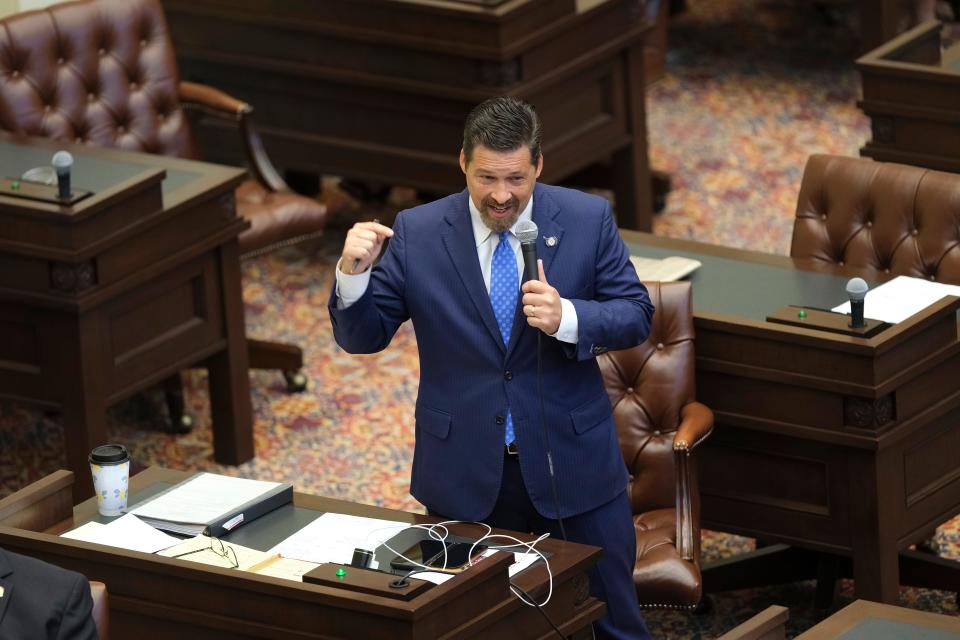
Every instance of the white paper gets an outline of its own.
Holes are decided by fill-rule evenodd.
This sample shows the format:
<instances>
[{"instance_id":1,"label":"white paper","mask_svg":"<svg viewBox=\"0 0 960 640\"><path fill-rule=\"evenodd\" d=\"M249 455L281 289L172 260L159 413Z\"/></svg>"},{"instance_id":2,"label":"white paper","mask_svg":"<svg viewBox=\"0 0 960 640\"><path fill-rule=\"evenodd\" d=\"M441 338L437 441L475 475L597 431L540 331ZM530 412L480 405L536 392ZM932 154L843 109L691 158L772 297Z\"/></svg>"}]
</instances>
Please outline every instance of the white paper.
<instances>
[{"instance_id":1,"label":"white paper","mask_svg":"<svg viewBox=\"0 0 960 640\"><path fill-rule=\"evenodd\" d=\"M398 521L374 519L335 513L325 513L271 549L271 553L278 553L285 558L291 558L318 563L334 563L349 564L355 548L359 547L372 550L404 529L408 528L410 524Z\"/></svg>"},{"instance_id":2,"label":"white paper","mask_svg":"<svg viewBox=\"0 0 960 640\"><path fill-rule=\"evenodd\" d=\"M298 582L302 582L302 576L320 565L316 563L286 558L278 558L274 561L266 564L254 571L256 574L292 580Z\"/></svg>"},{"instance_id":3,"label":"white paper","mask_svg":"<svg viewBox=\"0 0 960 640\"><path fill-rule=\"evenodd\" d=\"M524 570L540 559L539 555L533 552L527 554L521 553L514 553L515 562L508 568L508 576L511 578L520 572ZM442 584L457 575L456 573L433 572L427 571L428 572L415 573L411 577L431 582L435 584ZM495 549L489 549L481 555L485 558L499 552Z\"/></svg>"},{"instance_id":4,"label":"white paper","mask_svg":"<svg viewBox=\"0 0 960 640\"><path fill-rule=\"evenodd\" d=\"M693 259L677 256L672 256L661 259L650 258L631 255L630 259L641 281L651 282L658 281L666 282L679 280L699 268L703 263Z\"/></svg>"},{"instance_id":5,"label":"white paper","mask_svg":"<svg viewBox=\"0 0 960 640\"><path fill-rule=\"evenodd\" d=\"M455 577L457 574L429 571L423 571L425 572L416 573L411 576L412 579L419 579L439 585Z\"/></svg>"},{"instance_id":6,"label":"white paper","mask_svg":"<svg viewBox=\"0 0 960 640\"><path fill-rule=\"evenodd\" d=\"M524 570L540 559L539 554L532 552L526 553L514 553L515 562L508 568L508 576L512 578L518 573Z\"/></svg>"},{"instance_id":7,"label":"white paper","mask_svg":"<svg viewBox=\"0 0 960 640\"><path fill-rule=\"evenodd\" d=\"M145 523L134 515L128 514L106 524L95 522L89 522L76 529L62 534L63 537L148 553L153 553L181 543L179 539L162 532Z\"/></svg>"},{"instance_id":8,"label":"white paper","mask_svg":"<svg viewBox=\"0 0 960 640\"><path fill-rule=\"evenodd\" d=\"M200 473L188 481L131 510L130 513L150 519L187 523L205 523L210 522L257 498L280 485L280 483L254 480L207 473Z\"/></svg>"},{"instance_id":9,"label":"white paper","mask_svg":"<svg viewBox=\"0 0 960 640\"><path fill-rule=\"evenodd\" d=\"M960 296L960 287L907 276L899 276L867 292L864 301L864 317L891 323L899 323L949 295ZM847 314L851 313L849 301L832 309L832 311Z\"/></svg>"}]
</instances>

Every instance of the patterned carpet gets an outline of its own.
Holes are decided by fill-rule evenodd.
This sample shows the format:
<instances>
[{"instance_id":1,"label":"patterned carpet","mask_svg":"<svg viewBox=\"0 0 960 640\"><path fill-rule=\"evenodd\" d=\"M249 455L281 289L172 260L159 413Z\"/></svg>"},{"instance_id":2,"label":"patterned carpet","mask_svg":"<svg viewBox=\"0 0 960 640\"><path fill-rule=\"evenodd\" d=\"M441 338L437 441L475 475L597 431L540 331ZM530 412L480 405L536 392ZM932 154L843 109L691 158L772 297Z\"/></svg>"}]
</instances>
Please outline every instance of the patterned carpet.
<instances>
[{"instance_id":1,"label":"patterned carpet","mask_svg":"<svg viewBox=\"0 0 960 640\"><path fill-rule=\"evenodd\" d=\"M869 123L856 107L859 81L852 64L858 45L847 15L840 12L829 22L805 0L688 0L689 10L672 21L667 76L648 91L651 156L654 166L669 171L673 184L666 211L656 220L656 233L778 253L787 252L794 205L806 156L820 151L854 156L869 134ZM128 446L137 462L294 482L296 488L337 498L408 510L422 510L408 493L413 433L413 407L419 376L415 339L409 326L402 327L387 352L368 356L348 356L334 345L325 305L344 229L354 217L387 219L413 195L398 188L385 206L351 203L323 238L244 262L243 275L248 334L302 345L311 386L303 394L287 395L278 373L251 372L257 458L236 468L213 463L205 373L193 370L186 375L188 408L198 422L191 434L179 436L165 432L166 415L160 393L148 393L114 407L109 414L110 439ZM714 638L773 602L790 607L792 636L830 613L812 609L813 582L803 582L784 586L715 594L712 612L702 615L657 611L645 614L656 638ZM63 466L60 417L6 401L0 403L0 496ZM903 588L900 603L924 610L958 614L952 594ZM753 548L751 540L707 531L703 545L705 559L725 557ZM944 556L960 559L959 519L939 529L937 539ZM843 583L838 606L853 597L850 582Z\"/></svg>"}]
</instances>

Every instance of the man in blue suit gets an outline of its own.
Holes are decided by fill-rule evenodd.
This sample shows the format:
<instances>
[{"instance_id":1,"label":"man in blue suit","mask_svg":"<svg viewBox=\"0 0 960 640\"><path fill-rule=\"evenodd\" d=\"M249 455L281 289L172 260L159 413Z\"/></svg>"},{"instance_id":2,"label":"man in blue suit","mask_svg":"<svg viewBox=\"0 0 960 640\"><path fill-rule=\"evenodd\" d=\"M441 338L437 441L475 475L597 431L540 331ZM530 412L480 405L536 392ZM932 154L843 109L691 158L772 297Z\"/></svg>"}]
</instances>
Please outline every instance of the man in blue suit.
<instances>
[{"instance_id":1,"label":"man in blue suit","mask_svg":"<svg viewBox=\"0 0 960 640\"><path fill-rule=\"evenodd\" d=\"M416 441L410 492L434 514L452 519L482 521L499 528L556 535L565 530L569 540L603 547L604 555L591 574L591 593L607 603L607 616L597 623L598 638L649 638L639 612L632 580L636 543L626 491L627 477L608 400L595 355L640 344L648 335L654 306L638 279L604 198L536 182L543 167L538 116L530 105L514 98L494 98L475 107L466 120L460 164L468 182L466 191L399 213L393 229L372 222L356 224L347 234L329 307L335 338L348 353L372 353L386 348L401 323L412 318L420 354L421 374L416 410ZM523 262L514 228L525 219L536 223L539 278L520 285ZM542 333L542 382L538 382L538 337ZM381 261L369 270L387 237L392 239Z\"/></svg>"}]
</instances>

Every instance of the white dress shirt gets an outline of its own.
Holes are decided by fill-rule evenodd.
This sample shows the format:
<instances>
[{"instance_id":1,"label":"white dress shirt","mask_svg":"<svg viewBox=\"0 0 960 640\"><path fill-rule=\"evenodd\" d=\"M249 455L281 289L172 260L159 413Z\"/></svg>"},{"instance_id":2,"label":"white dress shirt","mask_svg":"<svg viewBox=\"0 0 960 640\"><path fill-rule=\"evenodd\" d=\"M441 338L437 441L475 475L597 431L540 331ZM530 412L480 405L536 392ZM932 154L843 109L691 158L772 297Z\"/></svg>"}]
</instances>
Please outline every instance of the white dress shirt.
<instances>
[{"instance_id":1,"label":"white dress shirt","mask_svg":"<svg viewBox=\"0 0 960 640\"><path fill-rule=\"evenodd\" d=\"M477 208L468 196L471 219L480 267L487 292L489 294L493 254L499 242L499 234L485 225ZM363 296L369 284L371 272L369 268L358 274L346 274L341 272L339 260L336 267L337 305L340 309L348 308ZM578 340L578 322L575 306L568 300L561 297L561 319L557 332L551 336L564 342L575 344ZM532 216L533 200L532 196L510 231L508 238L516 258L519 279L523 272L524 266L519 240L515 234L514 229L521 220L530 220Z\"/></svg>"}]
</instances>

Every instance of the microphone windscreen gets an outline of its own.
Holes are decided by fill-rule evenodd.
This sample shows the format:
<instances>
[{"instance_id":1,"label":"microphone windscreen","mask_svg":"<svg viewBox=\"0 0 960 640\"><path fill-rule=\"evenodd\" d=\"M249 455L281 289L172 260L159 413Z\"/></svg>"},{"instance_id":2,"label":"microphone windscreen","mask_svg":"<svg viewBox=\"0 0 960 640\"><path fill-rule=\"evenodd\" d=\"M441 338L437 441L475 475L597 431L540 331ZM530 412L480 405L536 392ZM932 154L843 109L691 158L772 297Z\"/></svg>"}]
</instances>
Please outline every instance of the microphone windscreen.
<instances>
[{"instance_id":1,"label":"microphone windscreen","mask_svg":"<svg viewBox=\"0 0 960 640\"><path fill-rule=\"evenodd\" d=\"M536 242L538 231L537 225L531 220L522 220L516 225L515 234L522 244L532 243Z\"/></svg>"},{"instance_id":2,"label":"microphone windscreen","mask_svg":"<svg viewBox=\"0 0 960 640\"><path fill-rule=\"evenodd\" d=\"M55 153L52 159L51 164L58 169L69 169L73 163L73 157L69 152L61 150Z\"/></svg>"},{"instance_id":3,"label":"microphone windscreen","mask_svg":"<svg viewBox=\"0 0 960 640\"><path fill-rule=\"evenodd\" d=\"M850 279L846 286L846 291L852 301L856 301L863 300L868 289L867 283L861 278L857 277Z\"/></svg>"}]
</instances>

